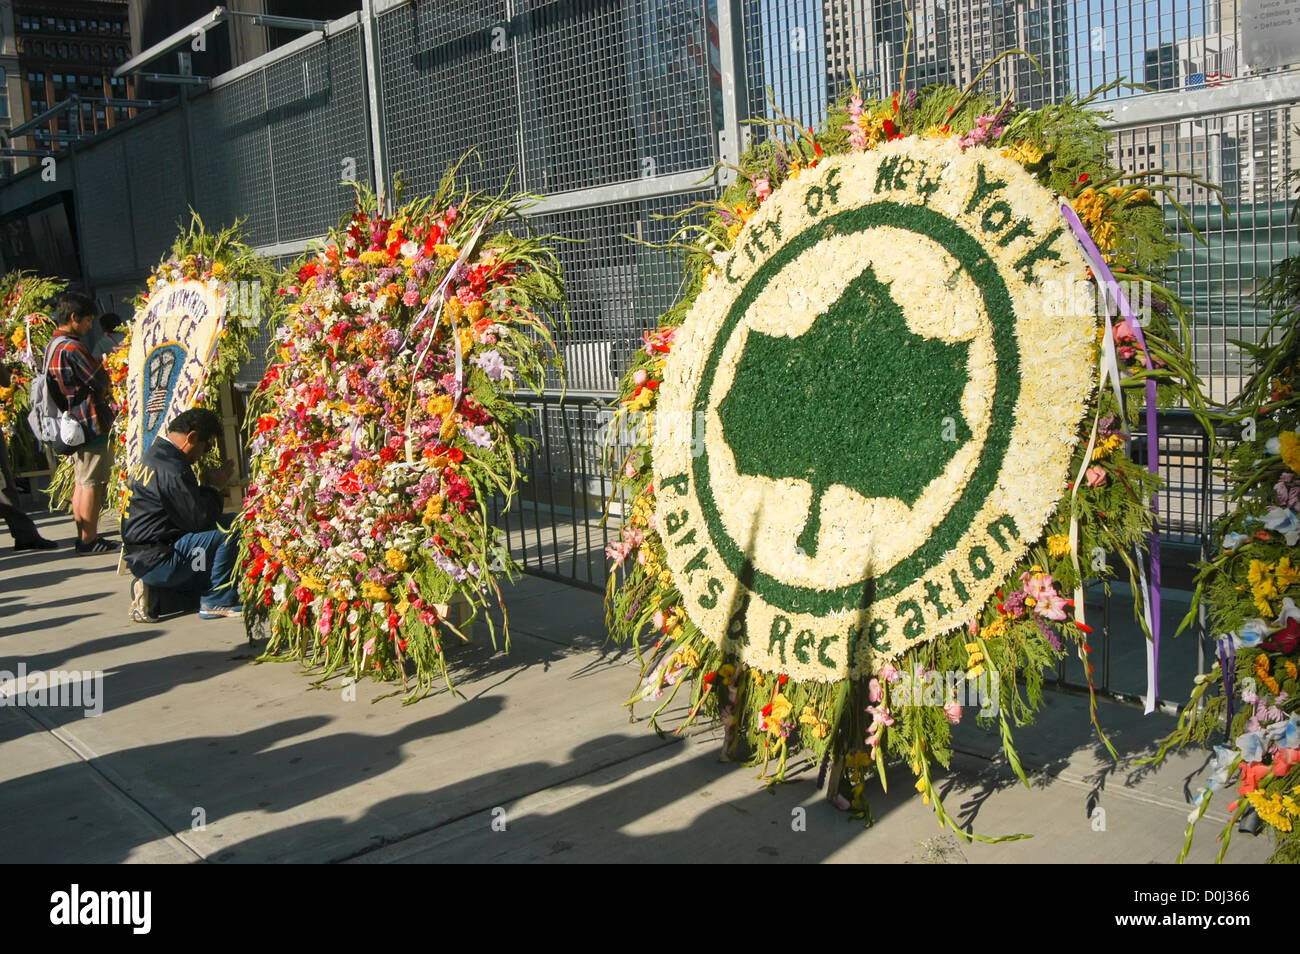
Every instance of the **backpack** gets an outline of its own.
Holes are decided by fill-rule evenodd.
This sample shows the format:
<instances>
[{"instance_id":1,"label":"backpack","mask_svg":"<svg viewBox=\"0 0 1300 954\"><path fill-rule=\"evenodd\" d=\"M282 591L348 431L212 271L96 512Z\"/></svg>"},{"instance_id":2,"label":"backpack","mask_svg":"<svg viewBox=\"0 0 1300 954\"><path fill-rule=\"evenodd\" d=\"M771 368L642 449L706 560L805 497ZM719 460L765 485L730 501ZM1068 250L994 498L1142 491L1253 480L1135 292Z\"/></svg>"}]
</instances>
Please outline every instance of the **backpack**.
<instances>
[{"instance_id":1,"label":"backpack","mask_svg":"<svg viewBox=\"0 0 1300 954\"><path fill-rule=\"evenodd\" d=\"M65 337L56 337L47 349L44 366L41 373L34 375L30 388L30 409L28 423L37 439L51 449L56 455L65 456L75 453L82 449L87 439L81 424L70 414L69 405L64 404L61 389L51 381L47 370L51 353L60 341L73 341ZM79 404L89 393L89 388L83 388L74 395L73 404Z\"/></svg>"}]
</instances>

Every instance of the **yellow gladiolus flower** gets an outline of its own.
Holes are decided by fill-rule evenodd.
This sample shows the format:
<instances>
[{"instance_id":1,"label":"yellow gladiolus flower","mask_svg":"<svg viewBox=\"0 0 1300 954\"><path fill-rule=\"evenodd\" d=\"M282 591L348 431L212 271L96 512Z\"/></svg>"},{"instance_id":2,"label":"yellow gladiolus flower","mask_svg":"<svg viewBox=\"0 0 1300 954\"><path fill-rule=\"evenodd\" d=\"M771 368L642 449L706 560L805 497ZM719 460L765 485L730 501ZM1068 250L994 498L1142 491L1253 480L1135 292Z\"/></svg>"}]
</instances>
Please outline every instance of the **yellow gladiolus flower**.
<instances>
[{"instance_id":1,"label":"yellow gladiolus flower","mask_svg":"<svg viewBox=\"0 0 1300 954\"><path fill-rule=\"evenodd\" d=\"M452 397L444 394L430 399L426 402L425 407L430 416L442 417L445 418L452 410L454 406L454 401Z\"/></svg>"},{"instance_id":2,"label":"yellow gladiolus flower","mask_svg":"<svg viewBox=\"0 0 1300 954\"><path fill-rule=\"evenodd\" d=\"M1300 567L1293 566L1289 556L1284 556L1277 561L1274 571L1274 578L1278 594L1282 593L1300 581Z\"/></svg>"},{"instance_id":3,"label":"yellow gladiolus flower","mask_svg":"<svg viewBox=\"0 0 1300 954\"><path fill-rule=\"evenodd\" d=\"M1280 451L1283 462L1294 472L1300 473L1300 435L1294 431L1285 431L1279 435Z\"/></svg>"},{"instance_id":4,"label":"yellow gladiolus flower","mask_svg":"<svg viewBox=\"0 0 1300 954\"><path fill-rule=\"evenodd\" d=\"M1047 542L1050 555L1057 558L1067 556L1071 551L1069 536L1064 534L1056 534L1048 537Z\"/></svg>"}]
</instances>

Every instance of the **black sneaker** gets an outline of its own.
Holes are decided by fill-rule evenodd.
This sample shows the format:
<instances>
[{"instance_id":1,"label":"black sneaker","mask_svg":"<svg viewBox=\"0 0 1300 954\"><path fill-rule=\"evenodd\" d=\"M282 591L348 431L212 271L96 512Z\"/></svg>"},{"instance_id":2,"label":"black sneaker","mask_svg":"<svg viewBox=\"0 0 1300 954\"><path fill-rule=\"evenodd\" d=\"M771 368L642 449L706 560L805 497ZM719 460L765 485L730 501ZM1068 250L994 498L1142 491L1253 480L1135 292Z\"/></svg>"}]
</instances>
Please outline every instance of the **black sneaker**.
<instances>
[{"instance_id":1,"label":"black sneaker","mask_svg":"<svg viewBox=\"0 0 1300 954\"><path fill-rule=\"evenodd\" d=\"M44 550L51 550L56 549L60 546L58 542L38 536L36 538L15 543L13 549L17 551Z\"/></svg>"},{"instance_id":2,"label":"black sneaker","mask_svg":"<svg viewBox=\"0 0 1300 954\"><path fill-rule=\"evenodd\" d=\"M99 536L88 545L79 540L76 543L76 552L80 555L117 553L120 549L120 545L110 541L103 536Z\"/></svg>"}]
</instances>

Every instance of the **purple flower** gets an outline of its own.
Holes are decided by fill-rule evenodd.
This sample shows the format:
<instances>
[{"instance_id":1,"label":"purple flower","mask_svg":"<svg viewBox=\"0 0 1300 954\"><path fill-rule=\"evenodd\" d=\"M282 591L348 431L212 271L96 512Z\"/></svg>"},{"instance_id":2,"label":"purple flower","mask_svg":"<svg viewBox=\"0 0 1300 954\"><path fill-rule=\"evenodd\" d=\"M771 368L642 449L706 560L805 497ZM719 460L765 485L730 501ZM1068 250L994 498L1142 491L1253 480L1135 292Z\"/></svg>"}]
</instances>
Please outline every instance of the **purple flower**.
<instances>
[{"instance_id":1,"label":"purple flower","mask_svg":"<svg viewBox=\"0 0 1300 954\"><path fill-rule=\"evenodd\" d=\"M1053 629L1049 625L1035 614L1034 620L1041 633L1047 638L1055 650L1060 651L1062 648L1062 644Z\"/></svg>"},{"instance_id":2,"label":"purple flower","mask_svg":"<svg viewBox=\"0 0 1300 954\"><path fill-rule=\"evenodd\" d=\"M491 381L500 381L510 370L497 350L493 349L484 352L472 359L487 375Z\"/></svg>"},{"instance_id":3,"label":"purple flower","mask_svg":"<svg viewBox=\"0 0 1300 954\"><path fill-rule=\"evenodd\" d=\"M1025 594L1023 590L1017 590L1009 595L1004 602L1004 607L1007 614L1017 618L1023 616L1026 610L1025 603Z\"/></svg>"},{"instance_id":4,"label":"purple flower","mask_svg":"<svg viewBox=\"0 0 1300 954\"><path fill-rule=\"evenodd\" d=\"M486 428L482 426L474 426L467 428L463 428L461 432L469 442L480 448L489 448L492 444L492 439Z\"/></svg>"},{"instance_id":5,"label":"purple flower","mask_svg":"<svg viewBox=\"0 0 1300 954\"><path fill-rule=\"evenodd\" d=\"M1285 473L1274 486L1277 497L1278 506L1293 510L1300 510L1300 484L1296 480L1294 475L1290 473Z\"/></svg>"},{"instance_id":6,"label":"purple flower","mask_svg":"<svg viewBox=\"0 0 1300 954\"><path fill-rule=\"evenodd\" d=\"M435 548L431 551L433 561L437 567L447 574L454 580L458 582L462 582L467 578L467 574L466 570L458 565L439 550Z\"/></svg>"}]
</instances>

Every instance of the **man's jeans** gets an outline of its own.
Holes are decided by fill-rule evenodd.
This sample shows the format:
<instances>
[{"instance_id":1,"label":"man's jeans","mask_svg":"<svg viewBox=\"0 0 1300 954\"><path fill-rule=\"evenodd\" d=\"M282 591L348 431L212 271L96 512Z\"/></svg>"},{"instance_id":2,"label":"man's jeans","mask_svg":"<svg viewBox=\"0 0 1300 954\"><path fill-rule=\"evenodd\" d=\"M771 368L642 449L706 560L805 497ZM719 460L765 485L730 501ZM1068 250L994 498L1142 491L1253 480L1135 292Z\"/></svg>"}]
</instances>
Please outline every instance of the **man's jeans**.
<instances>
[{"instance_id":1,"label":"man's jeans","mask_svg":"<svg viewBox=\"0 0 1300 954\"><path fill-rule=\"evenodd\" d=\"M222 528L184 535L172 544L172 551L165 560L139 578L147 585L167 589L176 588L201 589L200 609L235 606L241 603L237 584L227 587L235 569L238 547L238 532L227 534Z\"/></svg>"}]
</instances>

